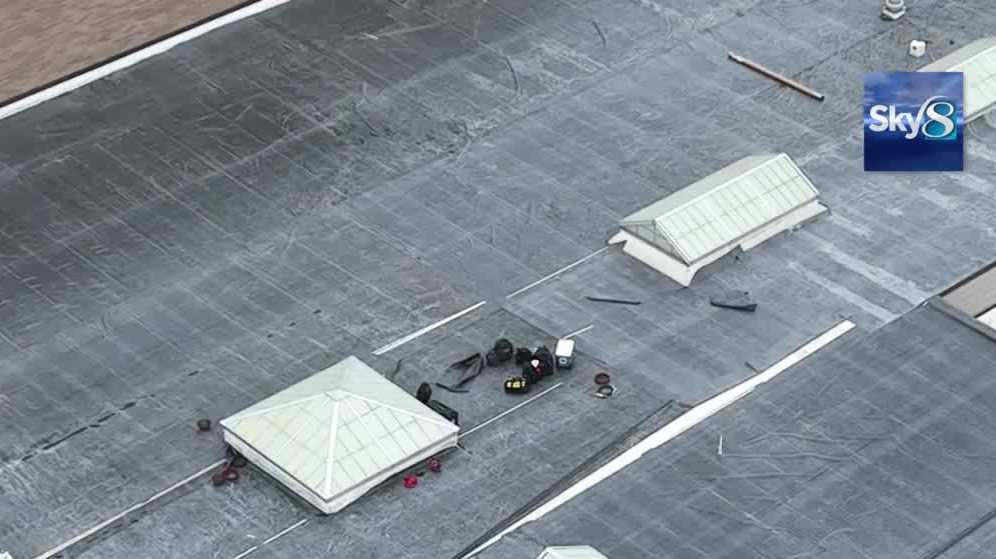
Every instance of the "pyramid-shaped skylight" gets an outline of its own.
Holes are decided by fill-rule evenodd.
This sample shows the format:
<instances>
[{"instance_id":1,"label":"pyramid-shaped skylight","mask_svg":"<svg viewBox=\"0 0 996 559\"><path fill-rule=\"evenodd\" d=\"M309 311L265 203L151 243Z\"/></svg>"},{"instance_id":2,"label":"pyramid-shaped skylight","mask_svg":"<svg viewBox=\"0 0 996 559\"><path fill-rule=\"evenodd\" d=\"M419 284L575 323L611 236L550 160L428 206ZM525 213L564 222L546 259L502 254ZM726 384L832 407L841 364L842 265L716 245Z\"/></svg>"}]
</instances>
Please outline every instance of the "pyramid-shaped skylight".
<instances>
[{"instance_id":1,"label":"pyramid-shaped skylight","mask_svg":"<svg viewBox=\"0 0 996 559\"><path fill-rule=\"evenodd\" d=\"M455 444L459 429L353 356L221 422L225 430L226 441L266 471L327 513L335 512L384 479L416 462Z\"/></svg>"}]
</instances>

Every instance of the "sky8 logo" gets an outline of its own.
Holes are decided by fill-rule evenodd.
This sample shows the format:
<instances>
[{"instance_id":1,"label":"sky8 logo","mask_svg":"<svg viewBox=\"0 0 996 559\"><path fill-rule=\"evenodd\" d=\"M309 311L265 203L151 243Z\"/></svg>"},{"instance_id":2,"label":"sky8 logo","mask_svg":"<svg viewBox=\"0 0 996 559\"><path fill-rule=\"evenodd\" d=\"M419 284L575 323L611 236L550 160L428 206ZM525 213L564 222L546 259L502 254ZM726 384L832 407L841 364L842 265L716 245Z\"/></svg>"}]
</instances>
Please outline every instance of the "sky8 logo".
<instances>
[{"instance_id":1,"label":"sky8 logo","mask_svg":"<svg viewBox=\"0 0 996 559\"><path fill-rule=\"evenodd\" d=\"M864 144L865 170L904 172L927 171L963 171L963 73L890 72L868 73L865 78Z\"/></svg>"}]
</instances>

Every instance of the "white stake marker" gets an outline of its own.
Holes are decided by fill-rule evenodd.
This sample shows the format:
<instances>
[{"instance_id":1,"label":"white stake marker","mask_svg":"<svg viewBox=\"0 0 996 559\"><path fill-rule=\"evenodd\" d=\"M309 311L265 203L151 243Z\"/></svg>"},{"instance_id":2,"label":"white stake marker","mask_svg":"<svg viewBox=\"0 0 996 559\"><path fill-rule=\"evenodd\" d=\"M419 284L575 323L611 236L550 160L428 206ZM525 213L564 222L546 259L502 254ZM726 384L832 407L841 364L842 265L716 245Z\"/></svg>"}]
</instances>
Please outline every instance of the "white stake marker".
<instances>
[{"instance_id":1,"label":"white stake marker","mask_svg":"<svg viewBox=\"0 0 996 559\"><path fill-rule=\"evenodd\" d=\"M594 252L536 281L531 283L508 295L507 298L510 299L525 292L526 291L560 275L574 268L611 248L611 246L607 246Z\"/></svg>"},{"instance_id":2,"label":"white stake marker","mask_svg":"<svg viewBox=\"0 0 996 559\"><path fill-rule=\"evenodd\" d=\"M388 352L421 336L469 313L485 305L486 301L481 302L432 324L392 342L373 351L373 354L378 356Z\"/></svg>"}]
</instances>

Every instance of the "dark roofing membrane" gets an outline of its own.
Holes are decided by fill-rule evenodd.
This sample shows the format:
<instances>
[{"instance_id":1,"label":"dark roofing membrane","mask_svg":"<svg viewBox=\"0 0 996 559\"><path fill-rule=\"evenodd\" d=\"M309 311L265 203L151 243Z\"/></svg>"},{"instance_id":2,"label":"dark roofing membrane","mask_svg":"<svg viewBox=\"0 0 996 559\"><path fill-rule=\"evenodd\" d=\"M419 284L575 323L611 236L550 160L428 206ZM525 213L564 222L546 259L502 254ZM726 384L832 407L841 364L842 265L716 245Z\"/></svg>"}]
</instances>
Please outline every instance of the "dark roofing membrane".
<instances>
[{"instance_id":1,"label":"dark roofing membrane","mask_svg":"<svg viewBox=\"0 0 996 559\"><path fill-rule=\"evenodd\" d=\"M919 67L905 52L910 38L928 39L933 57L992 33L996 17L987 0L913 1L900 23L883 22L865 0L820 3L744 0L649 2L606 0L521 1L299 0L236 24L0 123L0 545L19 557L34 557L202 469L221 457L220 435L194 432L198 417L223 418L353 353L386 374L404 357L396 382L412 391L424 380L450 382L445 366L504 337L531 344L595 324L578 338L578 366L550 396L477 432L445 460L444 471L410 491L392 483L334 517L320 518L252 469L236 485L216 489L200 479L68 550L82 557L232 557L255 545L257 558L346 554L352 557L449 557L574 471L670 401L694 403L752 375L847 316L859 326L852 338L870 333L994 258L996 132L982 118L968 126L965 174L881 175L862 172L859 127L863 71ZM702 272L685 290L614 248L512 299L506 295L602 248L620 218L748 154L787 151L821 191L833 214ZM441 396L469 429L517 403L499 390L506 370L475 379L470 394ZM821 104L727 61L731 50L794 77L827 95ZM378 358L371 351L483 300L485 307ZM753 314L713 308L708 297L732 290L749 290L760 305ZM590 397L592 375L610 370L619 394L605 401ZM974 392L931 393L930 410L947 410ZM923 483L891 497L890 507L914 507ZM639 307L592 303L589 294L641 300ZM946 530L969 516L954 510L933 529ZM266 546L260 542L303 519L310 521ZM695 511L718 534L725 517ZM653 476L655 492L666 491L669 476ZM738 475L758 466L743 458ZM974 513L978 502L951 503Z\"/></svg>"},{"instance_id":2,"label":"dark roofing membrane","mask_svg":"<svg viewBox=\"0 0 996 559\"><path fill-rule=\"evenodd\" d=\"M996 475L991 466L996 457L996 445L989 434L996 419L996 345L993 340L962 325L928 304L866 336L843 339L668 445L649 453L629 467L491 548L481 558L522 556L533 545L585 542L614 558L755 558L796 556L958 558L984 557L996 544ZM723 436L722 456L717 445Z\"/></svg>"}]
</instances>

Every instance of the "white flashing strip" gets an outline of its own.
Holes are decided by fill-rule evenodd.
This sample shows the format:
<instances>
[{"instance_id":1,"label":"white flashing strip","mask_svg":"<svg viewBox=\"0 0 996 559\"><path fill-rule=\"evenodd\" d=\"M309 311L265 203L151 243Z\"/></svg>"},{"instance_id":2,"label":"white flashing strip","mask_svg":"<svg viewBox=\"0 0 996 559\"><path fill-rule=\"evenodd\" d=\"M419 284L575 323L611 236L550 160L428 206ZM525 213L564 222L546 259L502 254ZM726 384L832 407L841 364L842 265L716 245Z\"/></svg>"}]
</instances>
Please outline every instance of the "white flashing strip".
<instances>
[{"instance_id":1,"label":"white flashing strip","mask_svg":"<svg viewBox=\"0 0 996 559\"><path fill-rule=\"evenodd\" d=\"M590 324L580 329L570 333L563 336L564 339L571 339L581 334L588 332L594 328L594 324Z\"/></svg>"},{"instance_id":2,"label":"white flashing strip","mask_svg":"<svg viewBox=\"0 0 996 559\"><path fill-rule=\"evenodd\" d=\"M109 519L101 523L52 549L36 557L35 559L47 559L62 552L69 547L90 536L96 533L131 513L154 502L178 488L183 486L226 463L227 459L222 459L210 465L165 489L157 493L151 497L129 508Z\"/></svg>"},{"instance_id":3,"label":"white flashing strip","mask_svg":"<svg viewBox=\"0 0 996 559\"><path fill-rule=\"evenodd\" d=\"M373 355L379 356L405 344L429 332L463 316L485 305L486 301L485 300L432 324L392 342L373 351Z\"/></svg>"},{"instance_id":4,"label":"white flashing strip","mask_svg":"<svg viewBox=\"0 0 996 559\"><path fill-rule=\"evenodd\" d=\"M696 406L581 480L560 494L554 497L468 554L464 558L472 557L494 544L507 534L530 522L535 521L634 462L648 452L659 447L675 438L749 394L760 385L769 381L840 337L856 326L850 321L844 320L762 372L742 383Z\"/></svg>"},{"instance_id":5,"label":"white flashing strip","mask_svg":"<svg viewBox=\"0 0 996 559\"><path fill-rule=\"evenodd\" d=\"M0 108L0 120L8 117L65 94L119 71L125 69L221 27L266 11L286 3L291 0L259 0L259 1L211 20L161 41L157 42L123 57L61 82Z\"/></svg>"},{"instance_id":6,"label":"white flashing strip","mask_svg":"<svg viewBox=\"0 0 996 559\"><path fill-rule=\"evenodd\" d=\"M523 287L516 291L506 296L507 299L510 299L525 292L526 291L560 275L572 269L589 260L611 248L611 245L600 249L544 277Z\"/></svg>"},{"instance_id":7,"label":"white flashing strip","mask_svg":"<svg viewBox=\"0 0 996 559\"><path fill-rule=\"evenodd\" d=\"M269 538L263 541L261 545L266 545L276 540L285 535L291 531L309 522L309 519L302 519L302 520L289 527Z\"/></svg>"},{"instance_id":8,"label":"white flashing strip","mask_svg":"<svg viewBox=\"0 0 996 559\"><path fill-rule=\"evenodd\" d=\"M253 553L259 549L259 546L252 546L234 557L233 559L241 559Z\"/></svg>"},{"instance_id":9,"label":"white flashing strip","mask_svg":"<svg viewBox=\"0 0 996 559\"><path fill-rule=\"evenodd\" d=\"M563 385L563 381L554 385L540 393L521 403L495 416L459 435L461 439L482 428L523 407L542 397Z\"/></svg>"},{"instance_id":10,"label":"white flashing strip","mask_svg":"<svg viewBox=\"0 0 996 559\"><path fill-rule=\"evenodd\" d=\"M232 559L241 559L259 550L260 548L269 544L299 527L308 523L309 519L303 519L298 522L281 531L267 539L258 545L252 546L234 557Z\"/></svg>"}]
</instances>

